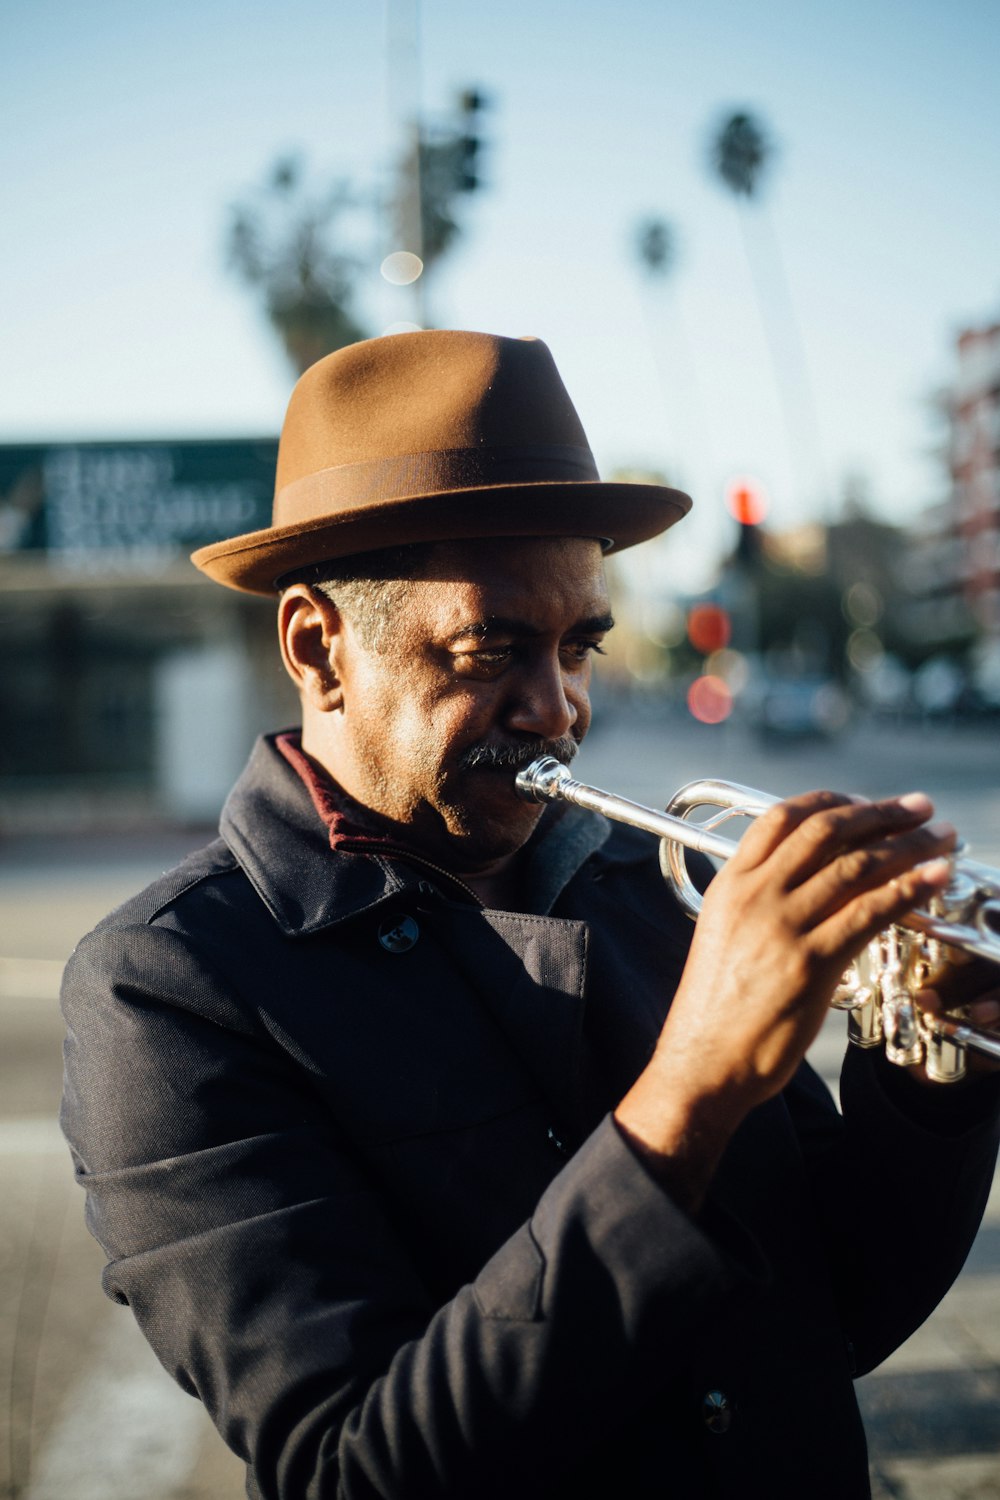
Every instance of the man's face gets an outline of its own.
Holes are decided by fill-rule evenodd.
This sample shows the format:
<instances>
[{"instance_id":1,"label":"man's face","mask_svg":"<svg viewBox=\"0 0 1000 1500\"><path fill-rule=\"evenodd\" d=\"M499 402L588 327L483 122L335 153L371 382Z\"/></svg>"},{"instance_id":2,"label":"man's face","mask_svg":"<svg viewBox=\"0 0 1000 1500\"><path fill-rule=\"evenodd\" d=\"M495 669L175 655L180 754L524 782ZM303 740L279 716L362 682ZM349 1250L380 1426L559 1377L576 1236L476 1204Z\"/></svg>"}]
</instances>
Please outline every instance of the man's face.
<instances>
[{"instance_id":1,"label":"man's face","mask_svg":"<svg viewBox=\"0 0 1000 1500\"><path fill-rule=\"evenodd\" d=\"M358 801L401 826L407 844L456 872L485 870L526 842L542 810L517 798L513 788L516 769L543 752L567 760L588 729L591 658L612 623L599 543L579 538L503 539L444 544L433 549L430 563L413 584L380 652L363 645L346 621L340 661L343 702L330 769Z\"/></svg>"}]
</instances>

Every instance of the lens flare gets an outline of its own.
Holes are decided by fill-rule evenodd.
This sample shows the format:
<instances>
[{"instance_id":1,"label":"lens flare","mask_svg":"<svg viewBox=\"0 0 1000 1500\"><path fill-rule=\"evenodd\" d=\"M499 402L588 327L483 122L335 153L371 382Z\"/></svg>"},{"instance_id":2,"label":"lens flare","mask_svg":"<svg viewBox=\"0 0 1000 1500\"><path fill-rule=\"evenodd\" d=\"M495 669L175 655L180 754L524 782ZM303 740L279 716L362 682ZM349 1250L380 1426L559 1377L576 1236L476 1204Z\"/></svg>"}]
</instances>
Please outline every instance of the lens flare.
<instances>
[{"instance_id":1,"label":"lens flare","mask_svg":"<svg viewBox=\"0 0 1000 1500\"><path fill-rule=\"evenodd\" d=\"M745 655L738 651L725 648L710 654L705 663L705 675L719 677L727 685L734 696L738 696L746 687L749 681L750 667Z\"/></svg>"},{"instance_id":2,"label":"lens flare","mask_svg":"<svg viewBox=\"0 0 1000 1500\"><path fill-rule=\"evenodd\" d=\"M860 673L864 674L876 670L881 663L885 654L882 643L876 632L870 629L860 628L853 631L849 637L846 648L846 653L851 666Z\"/></svg>"},{"instance_id":3,"label":"lens flare","mask_svg":"<svg viewBox=\"0 0 1000 1500\"><path fill-rule=\"evenodd\" d=\"M719 605L711 603L694 605L689 612L687 622L688 638L695 649L706 656L723 649L728 645L731 635L731 621L728 612Z\"/></svg>"},{"instance_id":4,"label":"lens flare","mask_svg":"<svg viewBox=\"0 0 1000 1500\"><path fill-rule=\"evenodd\" d=\"M381 274L386 281L394 285L405 286L417 280L423 272L424 264L420 257L410 251L397 251L386 256L381 264Z\"/></svg>"},{"instance_id":5,"label":"lens flare","mask_svg":"<svg viewBox=\"0 0 1000 1500\"><path fill-rule=\"evenodd\" d=\"M704 675L695 679L688 690L687 701L689 710L694 718L704 724L717 724L723 722L732 711L732 694L726 683L719 677L712 675Z\"/></svg>"}]
</instances>

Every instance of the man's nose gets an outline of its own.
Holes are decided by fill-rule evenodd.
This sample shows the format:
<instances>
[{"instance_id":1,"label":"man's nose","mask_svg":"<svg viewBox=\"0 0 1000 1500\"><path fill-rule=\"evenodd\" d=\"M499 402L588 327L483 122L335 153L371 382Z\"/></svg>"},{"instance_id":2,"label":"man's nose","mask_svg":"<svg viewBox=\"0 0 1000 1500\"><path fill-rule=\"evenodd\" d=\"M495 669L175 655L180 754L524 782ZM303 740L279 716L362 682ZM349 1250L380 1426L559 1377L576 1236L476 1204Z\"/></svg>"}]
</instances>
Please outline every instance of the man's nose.
<instances>
[{"instance_id":1,"label":"man's nose","mask_svg":"<svg viewBox=\"0 0 1000 1500\"><path fill-rule=\"evenodd\" d=\"M508 727L518 733L534 735L544 739L557 739L569 733L577 723L586 702L586 696L576 684L568 683L560 666L558 662L539 666L522 680L511 704L507 719Z\"/></svg>"}]
</instances>

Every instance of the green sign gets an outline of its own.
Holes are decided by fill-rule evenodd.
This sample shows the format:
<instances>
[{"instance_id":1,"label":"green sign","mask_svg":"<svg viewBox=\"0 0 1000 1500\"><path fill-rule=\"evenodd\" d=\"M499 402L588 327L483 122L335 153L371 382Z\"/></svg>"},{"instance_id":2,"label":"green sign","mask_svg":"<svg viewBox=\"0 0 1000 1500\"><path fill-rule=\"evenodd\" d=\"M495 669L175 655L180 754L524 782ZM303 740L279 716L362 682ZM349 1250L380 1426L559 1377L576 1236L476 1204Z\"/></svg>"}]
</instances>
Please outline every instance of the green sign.
<instances>
[{"instance_id":1,"label":"green sign","mask_svg":"<svg viewBox=\"0 0 1000 1500\"><path fill-rule=\"evenodd\" d=\"M0 446L0 554L29 551L42 552L67 565L156 569L206 543L270 525L277 440L211 440L178 442L138 442Z\"/></svg>"}]
</instances>

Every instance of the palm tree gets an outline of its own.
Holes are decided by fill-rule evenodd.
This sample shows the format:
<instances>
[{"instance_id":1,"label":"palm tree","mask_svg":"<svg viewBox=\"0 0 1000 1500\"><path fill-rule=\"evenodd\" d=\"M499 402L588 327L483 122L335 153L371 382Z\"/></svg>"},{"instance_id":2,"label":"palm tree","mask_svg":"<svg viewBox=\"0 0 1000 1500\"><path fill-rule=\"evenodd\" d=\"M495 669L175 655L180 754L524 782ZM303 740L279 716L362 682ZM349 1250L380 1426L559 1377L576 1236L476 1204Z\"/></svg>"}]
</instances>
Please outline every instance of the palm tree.
<instances>
[{"instance_id":1,"label":"palm tree","mask_svg":"<svg viewBox=\"0 0 1000 1500\"><path fill-rule=\"evenodd\" d=\"M761 123L751 114L739 111L724 119L712 146L714 164L719 175L735 194L752 197L772 149L771 144Z\"/></svg>"},{"instance_id":2,"label":"palm tree","mask_svg":"<svg viewBox=\"0 0 1000 1500\"><path fill-rule=\"evenodd\" d=\"M324 355L368 335L353 311L354 289L364 261L348 247L343 222L360 200L347 182L336 182L320 196L311 196L305 186L301 161L288 157L276 162L263 186L252 199L234 206L227 238L227 262L248 285L262 293L266 315L281 340L297 374Z\"/></svg>"},{"instance_id":3,"label":"palm tree","mask_svg":"<svg viewBox=\"0 0 1000 1500\"><path fill-rule=\"evenodd\" d=\"M637 226L635 237L635 246L639 261L652 278L665 276L674 263L676 252L674 231L666 221L660 218L648 217Z\"/></svg>"}]
</instances>

